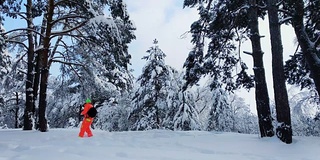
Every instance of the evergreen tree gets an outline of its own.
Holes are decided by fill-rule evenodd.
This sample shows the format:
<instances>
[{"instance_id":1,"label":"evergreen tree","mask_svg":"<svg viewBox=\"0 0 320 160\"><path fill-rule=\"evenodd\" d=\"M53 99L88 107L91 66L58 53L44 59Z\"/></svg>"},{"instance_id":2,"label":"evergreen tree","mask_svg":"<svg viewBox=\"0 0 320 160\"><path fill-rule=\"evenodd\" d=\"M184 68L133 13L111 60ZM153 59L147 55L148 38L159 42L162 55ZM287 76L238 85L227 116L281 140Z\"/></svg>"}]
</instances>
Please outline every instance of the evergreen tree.
<instances>
[{"instance_id":1,"label":"evergreen tree","mask_svg":"<svg viewBox=\"0 0 320 160\"><path fill-rule=\"evenodd\" d=\"M212 92L212 102L209 113L208 120L208 125L206 130L211 131L213 130L218 131L225 131L229 132L232 131L233 124L232 115L232 110L228 100L226 92L225 92L221 89L217 89Z\"/></svg>"},{"instance_id":2,"label":"evergreen tree","mask_svg":"<svg viewBox=\"0 0 320 160\"><path fill-rule=\"evenodd\" d=\"M7 68L7 72L3 78L0 85L0 95L3 95L4 101L4 111L6 111L1 113L5 114L5 118L4 121L6 121L7 127L12 128L20 128L22 125L23 106L25 103L24 94L25 94L24 90L25 74L23 71L26 67L24 62L22 61L21 56L23 55L17 54L16 55L15 59L10 59L10 61L14 62L13 64L9 63L8 62ZM4 62L9 61L9 59L4 60ZM9 58L9 56L5 56L7 57Z\"/></svg>"},{"instance_id":3,"label":"evergreen tree","mask_svg":"<svg viewBox=\"0 0 320 160\"><path fill-rule=\"evenodd\" d=\"M168 94L167 99L167 104L168 106L165 112L166 112L165 121L164 119L163 124L164 128L172 130L174 130L174 125L173 121L175 117L175 114L178 112L181 102L179 97L179 93L182 87L183 87L184 81L183 77L184 73L181 73L174 69L170 67L169 68L169 73L171 78L170 82L170 86L168 86L167 90Z\"/></svg>"},{"instance_id":4,"label":"evergreen tree","mask_svg":"<svg viewBox=\"0 0 320 160\"><path fill-rule=\"evenodd\" d=\"M137 82L139 86L133 96L133 104L132 102L133 109L130 114L129 120L132 122L131 130L137 130L158 129L163 127L162 124L165 118L166 114L166 110L168 106L166 101L168 96L167 87L170 86L170 80L169 67L165 63L164 59L166 55L158 46L158 41L155 39L153 42L154 46L147 50L148 56L143 57L147 62L142 71L142 75L138 78Z\"/></svg>"},{"instance_id":5,"label":"evergreen tree","mask_svg":"<svg viewBox=\"0 0 320 160\"><path fill-rule=\"evenodd\" d=\"M288 83L288 84L300 86L300 89L308 89L313 90L311 89L315 88L314 83L311 77L310 76L310 70L302 53L301 52L297 52L293 54L295 55L291 55L289 60L286 61L284 66L285 76Z\"/></svg>"},{"instance_id":6,"label":"evergreen tree","mask_svg":"<svg viewBox=\"0 0 320 160\"><path fill-rule=\"evenodd\" d=\"M201 124L199 120L198 112L196 108L196 105L194 99L194 95L189 91L180 91L179 94L180 105L178 111L177 111L173 120L174 126L174 130L181 130L185 131L192 130L200 130L201 128Z\"/></svg>"},{"instance_id":7,"label":"evergreen tree","mask_svg":"<svg viewBox=\"0 0 320 160\"><path fill-rule=\"evenodd\" d=\"M261 47L258 25L258 17L263 17L265 12L257 7L262 2L254 0L244 1L239 0L235 1L226 0L214 1L213 0L205 1L186 0L183 7L193 7L198 6L200 19L191 25L191 32L193 37L192 42L195 46L193 50L190 53L184 65L187 71L186 76L187 85L197 83L199 79L202 75L210 74L213 78L211 86L213 88L220 88L224 85L227 91L231 91L241 87L249 88L253 87L253 78L246 73L247 67L245 63L241 61L241 56L236 53L237 43L240 45L242 41L250 38L252 46L252 53L248 53L253 56L254 68L254 75L256 103L258 115L261 137L272 136L274 135L270 110L268 92L266 83L265 72L263 64L263 54ZM206 38L209 38L208 50L206 54L204 54L204 46ZM241 67L241 71L234 75L235 67Z\"/></svg>"},{"instance_id":8,"label":"evergreen tree","mask_svg":"<svg viewBox=\"0 0 320 160\"><path fill-rule=\"evenodd\" d=\"M99 113L97 121L94 125L96 127L104 130L113 131L127 131L129 126L128 121L129 110L131 101L129 94L126 94L116 99L109 100L108 103L106 103L102 104L102 108L101 106L98 111Z\"/></svg>"},{"instance_id":9,"label":"evergreen tree","mask_svg":"<svg viewBox=\"0 0 320 160\"><path fill-rule=\"evenodd\" d=\"M70 84L70 83L65 82L58 78L51 76L51 78L49 78L48 85L48 92L50 92L53 94L49 94L48 99L47 117L49 122L50 127L55 128L57 128L76 127L82 119L81 119L80 115L81 109L83 106L84 102L84 98L82 97L80 87L75 83ZM76 122L70 126L69 122L71 120Z\"/></svg>"}]
</instances>

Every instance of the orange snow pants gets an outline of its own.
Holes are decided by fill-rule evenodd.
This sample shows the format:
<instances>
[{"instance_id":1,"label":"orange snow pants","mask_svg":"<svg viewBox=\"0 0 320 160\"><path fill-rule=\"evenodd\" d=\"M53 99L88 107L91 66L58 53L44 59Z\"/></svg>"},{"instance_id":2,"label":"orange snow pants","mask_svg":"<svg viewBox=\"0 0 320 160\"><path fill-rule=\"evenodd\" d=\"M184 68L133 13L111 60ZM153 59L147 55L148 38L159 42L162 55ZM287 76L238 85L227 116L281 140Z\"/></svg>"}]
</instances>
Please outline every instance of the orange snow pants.
<instances>
[{"instance_id":1,"label":"orange snow pants","mask_svg":"<svg viewBox=\"0 0 320 160\"><path fill-rule=\"evenodd\" d=\"M91 131L90 127L93 121L93 118L84 118L82 122L81 129L80 127L79 137L84 137L85 132L87 133L88 137L94 136L93 135Z\"/></svg>"}]
</instances>

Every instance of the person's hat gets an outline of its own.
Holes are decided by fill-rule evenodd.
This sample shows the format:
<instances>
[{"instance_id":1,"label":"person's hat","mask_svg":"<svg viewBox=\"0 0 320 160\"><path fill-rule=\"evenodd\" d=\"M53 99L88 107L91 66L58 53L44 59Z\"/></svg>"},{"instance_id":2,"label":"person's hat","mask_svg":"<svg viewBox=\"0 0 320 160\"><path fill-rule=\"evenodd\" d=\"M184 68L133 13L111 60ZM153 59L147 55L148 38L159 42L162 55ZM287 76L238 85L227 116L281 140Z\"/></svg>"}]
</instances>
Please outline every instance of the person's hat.
<instances>
[{"instance_id":1,"label":"person's hat","mask_svg":"<svg viewBox=\"0 0 320 160\"><path fill-rule=\"evenodd\" d=\"M87 103L91 103L91 101L88 97L85 102Z\"/></svg>"}]
</instances>

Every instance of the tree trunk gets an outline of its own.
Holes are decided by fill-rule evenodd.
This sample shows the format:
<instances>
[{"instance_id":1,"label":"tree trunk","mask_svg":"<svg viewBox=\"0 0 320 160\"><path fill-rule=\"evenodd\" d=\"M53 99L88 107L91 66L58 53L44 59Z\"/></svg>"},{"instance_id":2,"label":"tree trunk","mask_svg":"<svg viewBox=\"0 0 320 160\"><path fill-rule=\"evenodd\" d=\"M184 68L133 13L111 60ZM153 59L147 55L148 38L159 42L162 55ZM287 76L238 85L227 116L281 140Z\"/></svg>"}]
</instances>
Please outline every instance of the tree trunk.
<instances>
[{"instance_id":1,"label":"tree trunk","mask_svg":"<svg viewBox=\"0 0 320 160\"><path fill-rule=\"evenodd\" d=\"M287 91L285 81L283 62L283 50L281 37L281 33L278 15L278 8L277 6L278 0L267 0L270 35L271 44L272 58L272 65L273 81L274 95L276 108L277 120L279 124L276 129L276 135L284 142L288 144L292 143L292 130L289 104Z\"/></svg>"},{"instance_id":2,"label":"tree trunk","mask_svg":"<svg viewBox=\"0 0 320 160\"><path fill-rule=\"evenodd\" d=\"M38 113L40 112L36 109L36 105L35 103L37 99L38 95L39 84L40 78L40 54L44 51L40 50L37 50L35 54L36 54L35 57L35 72L33 84L33 104L32 111L35 118L39 117ZM35 127L36 129L40 129L39 128L38 122ZM35 120L37 123L39 119L35 119Z\"/></svg>"},{"instance_id":3,"label":"tree trunk","mask_svg":"<svg viewBox=\"0 0 320 160\"><path fill-rule=\"evenodd\" d=\"M19 121L19 96L18 92L15 92L16 100L16 107L14 111L15 113L15 128L19 128L18 119Z\"/></svg>"},{"instance_id":4,"label":"tree trunk","mask_svg":"<svg viewBox=\"0 0 320 160\"><path fill-rule=\"evenodd\" d=\"M251 33L250 39L252 43L252 53L254 66L255 86L255 94L257 111L258 115L259 127L261 135L261 137L270 137L274 136L274 134L270 109L269 99L268 92L265 75L265 72L263 64L263 53L261 49L260 34L259 35L258 22L258 17L257 13L256 0L249 0L249 5L251 6L248 12L250 35Z\"/></svg>"},{"instance_id":5,"label":"tree trunk","mask_svg":"<svg viewBox=\"0 0 320 160\"><path fill-rule=\"evenodd\" d=\"M42 47L42 49L37 50L35 57L36 62L35 69L34 81L33 94L34 95L33 100L34 98L33 107L33 114L35 118L38 118L35 120L37 123L38 124L34 127L37 129L39 129L39 109L36 109L36 107L35 103L38 98L38 93L40 82L40 74L41 76L40 69L40 62L41 64L40 57L43 52L44 52ZM40 31L41 35L45 35L47 20L48 19L44 18L42 20L41 30ZM43 44L43 37L41 36L39 36L39 44ZM44 17L47 17L47 15L45 12Z\"/></svg>"},{"instance_id":6,"label":"tree trunk","mask_svg":"<svg viewBox=\"0 0 320 160\"><path fill-rule=\"evenodd\" d=\"M41 74L40 87L39 106L39 129L41 132L45 132L48 130L47 127L46 112L47 102L46 104L47 90L47 85L49 73L49 69L47 64L48 62L48 49L45 49L41 55Z\"/></svg>"},{"instance_id":7,"label":"tree trunk","mask_svg":"<svg viewBox=\"0 0 320 160\"><path fill-rule=\"evenodd\" d=\"M28 42L29 46L27 56L27 70L26 89L26 104L24 112L24 123L23 130L32 130L32 118L33 98L33 77L34 79L33 72L34 66L33 62L34 58L34 43L32 29L33 29L32 18L31 5L32 7L32 0L28 0L27 3L26 9L27 11L27 19L28 19L27 23L29 30L27 31L28 35Z\"/></svg>"},{"instance_id":8,"label":"tree trunk","mask_svg":"<svg viewBox=\"0 0 320 160\"><path fill-rule=\"evenodd\" d=\"M47 85L49 73L49 69L50 67L48 63L49 54L50 40L51 33L52 27L52 23L54 11L54 0L48 0L47 16L43 18L47 18L45 37L44 35L43 42L43 51L40 55L40 64L41 72L40 87L39 106L39 129L41 132L45 132L48 130L47 126L46 113L47 101L46 103L47 93Z\"/></svg>"},{"instance_id":9,"label":"tree trunk","mask_svg":"<svg viewBox=\"0 0 320 160\"><path fill-rule=\"evenodd\" d=\"M304 16L303 18L304 12L304 1L302 0L294 0L296 1L292 2L294 5L295 13L293 14L292 25L294 29L297 38L303 54L310 69L310 76L313 80L315 84L316 89L318 93L319 96L320 94L320 60L318 56L316 47L317 47L310 39L305 29L304 20Z\"/></svg>"}]
</instances>

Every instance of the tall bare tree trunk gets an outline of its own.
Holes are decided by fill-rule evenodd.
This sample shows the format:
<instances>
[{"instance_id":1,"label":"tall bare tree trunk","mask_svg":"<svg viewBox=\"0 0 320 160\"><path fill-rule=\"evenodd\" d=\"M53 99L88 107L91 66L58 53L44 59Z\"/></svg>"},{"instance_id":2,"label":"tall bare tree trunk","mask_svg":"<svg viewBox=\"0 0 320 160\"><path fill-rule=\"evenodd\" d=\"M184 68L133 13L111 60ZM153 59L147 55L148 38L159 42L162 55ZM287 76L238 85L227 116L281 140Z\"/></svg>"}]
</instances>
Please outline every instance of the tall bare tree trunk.
<instances>
[{"instance_id":1,"label":"tall bare tree trunk","mask_svg":"<svg viewBox=\"0 0 320 160\"><path fill-rule=\"evenodd\" d=\"M39 129L41 132L45 132L48 130L47 126L46 113L47 101L46 103L47 93L47 85L49 73L48 62L48 54L49 50L45 48L41 54L41 69L40 74L41 72L40 87L39 106Z\"/></svg>"},{"instance_id":2,"label":"tall bare tree trunk","mask_svg":"<svg viewBox=\"0 0 320 160\"><path fill-rule=\"evenodd\" d=\"M26 104L24 112L24 123L23 130L32 130L32 120L33 96L33 81L34 75L33 77L34 66L33 62L34 58L34 44L33 35L32 28L33 30L32 17L32 13L31 8L32 4L32 0L28 0L27 3L26 9L27 11L27 23L29 30L27 31L28 35L28 45L29 43L27 54L27 70L26 89Z\"/></svg>"},{"instance_id":3,"label":"tall bare tree trunk","mask_svg":"<svg viewBox=\"0 0 320 160\"><path fill-rule=\"evenodd\" d=\"M274 134L270 109L270 105L267 86L266 82L265 73L263 62L263 53L261 47L260 37L258 25L258 16L257 12L258 12L256 1L257 0L249 0L250 9L249 10L249 20L250 38L252 45L252 53L254 66L255 86L255 90L256 104L258 116L259 126L261 137L270 137L274 136Z\"/></svg>"},{"instance_id":4,"label":"tall bare tree trunk","mask_svg":"<svg viewBox=\"0 0 320 160\"><path fill-rule=\"evenodd\" d=\"M43 52L42 49L41 50L37 50L35 53L35 67L33 89L33 104L32 111L35 118L35 120L37 123L35 127L37 129L39 129L38 119L37 119L39 115L38 114L38 110L36 108L36 103L35 103L37 100L39 87L40 79L40 54Z\"/></svg>"},{"instance_id":5,"label":"tall bare tree trunk","mask_svg":"<svg viewBox=\"0 0 320 160\"><path fill-rule=\"evenodd\" d=\"M45 35L43 39L43 47L44 47L43 51L40 55L40 66L41 70L40 87L39 106L39 129L41 132L45 132L48 130L47 125L46 114L47 100L46 102L47 96L47 87L49 72L49 66L48 62L49 54L50 48L49 50L50 44L50 39L52 27L52 22L54 10L54 0L48 0L47 16L45 17L47 20Z\"/></svg>"},{"instance_id":6,"label":"tall bare tree trunk","mask_svg":"<svg viewBox=\"0 0 320 160\"><path fill-rule=\"evenodd\" d=\"M15 121L15 128L19 128L18 119L19 121L19 94L20 93L16 92L15 93L16 98L15 96L16 103L16 107L14 111L15 113L15 119L14 117Z\"/></svg>"},{"instance_id":7,"label":"tall bare tree trunk","mask_svg":"<svg viewBox=\"0 0 320 160\"><path fill-rule=\"evenodd\" d=\"M282 45L280 25L278 15L278 8L277 6L278 0L267 0L269 22L270 36L271 43L272 59L272 66L274 95L276 108L277 120L279 124L276 129L276 134L283 142L288 143L292 143L292 131L290 110L287 91L285 81L283 62L283 49Z\"/></svg>"},{"instance_id":8,"label":"tall bare tree trunk","mask_svg":"<svg viewBox=\"0 0 320 160\"><path fill-rule=\"evenodd\" d=\"M40 58L42 53L44 52L42 47L42 49L37 50L35 57L35 68L34 83L33 92L34 98L33 96L34 101L33 106L33 113L35 118L37 118L36 121L37 122L36 129L39 129L39 111L40 110L36 109L35 101L36 102L38 98L38 93L40 82L40 74L41 76L40 69L40 65L41 61ZM40 33L42 34L40 35L45 35L47 20L46 18L43 18ZM39 44L43 44L43 37L41 36L39 36ZM44 17L47 17L47 15L45 12Z\"/></svg>"}]
</instances>

